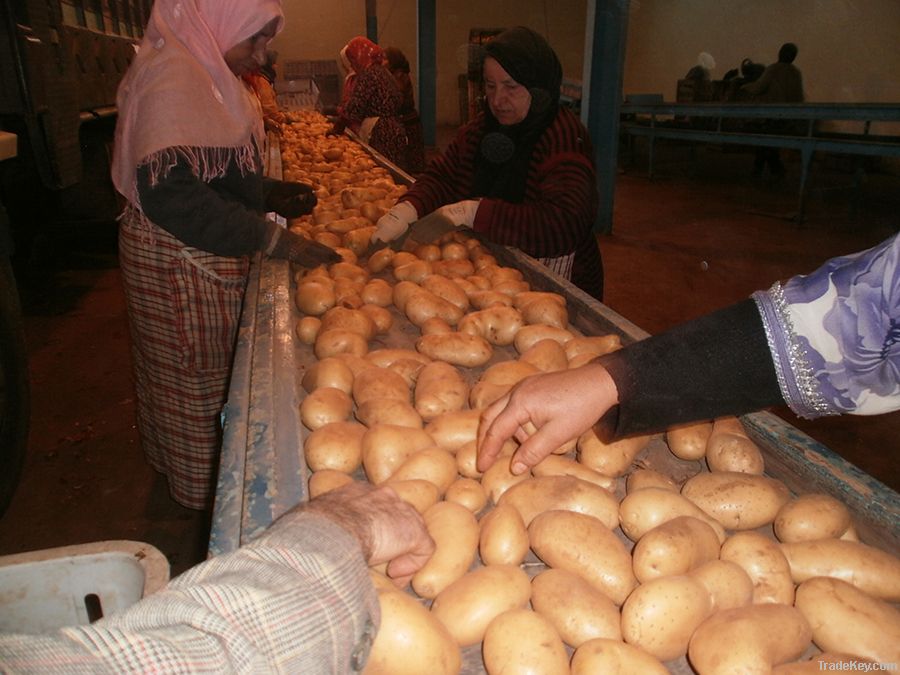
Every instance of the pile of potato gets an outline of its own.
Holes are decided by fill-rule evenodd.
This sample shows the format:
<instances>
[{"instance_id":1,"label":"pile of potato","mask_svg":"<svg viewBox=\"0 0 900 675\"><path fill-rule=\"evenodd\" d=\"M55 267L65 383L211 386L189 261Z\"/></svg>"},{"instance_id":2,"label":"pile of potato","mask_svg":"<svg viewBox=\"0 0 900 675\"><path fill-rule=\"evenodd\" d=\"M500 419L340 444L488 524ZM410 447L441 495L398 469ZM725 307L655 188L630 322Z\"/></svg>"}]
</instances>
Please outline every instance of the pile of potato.
<instances>
[{"instance_id":1,"label":"pile of potato","mask_svg":"<svg viewBox=\"0 0 900 675\"><path fill-rule=\"evenodd\" d=\"M513 673L807 673L841 661L900 664L900 559L858 540L845 505L824 494L793 495L781 481L765 476L763 455L736 419L721 419L606 445L590 430L523 475L513 476L502 459L482 475L474 464L480 411L528 375L574 367L621 346L617 335L585 337L569 324L565 297L532 289L518 270L504 266L476 240L455 234L439 242L396 252L388 248L359 260L360 247L315 222L316 215L295 226L318 238L330 232L341 237L342 263L296 273L297 335L310 360L301 381L307 393L298 411L308 432L304 445L311 497L357 478L391 486L423 515L437 549L406 590L398 590L380 569L371 571L381 601L382 623L365 672L370 674ZM399 192L380 185L328 185L319 209L349 195L384 209ZM333 141L298 137L294 155L301 164Z\"/></svg>"}]
</instances>

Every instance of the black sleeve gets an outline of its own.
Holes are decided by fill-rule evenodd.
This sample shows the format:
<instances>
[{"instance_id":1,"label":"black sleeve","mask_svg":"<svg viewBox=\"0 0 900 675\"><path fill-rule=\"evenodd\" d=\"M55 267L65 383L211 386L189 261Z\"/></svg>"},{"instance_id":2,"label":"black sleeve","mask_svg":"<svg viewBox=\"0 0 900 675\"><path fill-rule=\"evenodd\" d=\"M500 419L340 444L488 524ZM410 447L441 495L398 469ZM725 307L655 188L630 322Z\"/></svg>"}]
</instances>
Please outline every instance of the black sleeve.
<instances>
[{"instance_id":1,"label":"black sleeve","mask_svg":"<svg viewBox=\"0 0 900 675\"><path fill-rule=\"evenodd\" d=\"M235 257L250 254L263 248L267 228L264 216L248 207L240 201L198 179L182 159L164 177L160 177L156 185L150 186L149 164L139 166L137 172L137 184L143 212L153 222L189 246L222 256Z\"/></svg>"},{"instance_id":2,"label":"black sleeve","mask_svg":"<svg viewBox=\"0 0 900 675\"><path fill-rule=\"evenodd\" d=\"M628 346L598 359L607 369L617 385L620 403L608 412L598 423L597 431L609 439L661 431L672 425L752 412L783 402L761 317L754 301L749 299Z\"/></svg>"}]
</instances>

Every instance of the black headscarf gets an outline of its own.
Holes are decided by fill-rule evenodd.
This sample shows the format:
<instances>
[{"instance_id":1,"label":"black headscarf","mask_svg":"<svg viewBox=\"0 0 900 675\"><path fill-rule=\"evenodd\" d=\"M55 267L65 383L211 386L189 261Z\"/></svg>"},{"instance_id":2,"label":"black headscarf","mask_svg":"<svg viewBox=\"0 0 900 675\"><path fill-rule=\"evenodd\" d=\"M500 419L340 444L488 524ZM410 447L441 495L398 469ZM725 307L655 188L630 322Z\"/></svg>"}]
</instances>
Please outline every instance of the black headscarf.
<instances>
[{"instance_id":1,"label":"black headscarf","mask_svg":"<svg viewBox=\"0 0 900 675\"><path fill-rule=\"evenodd\" d=\"M534 147L546 128L554 121L559 109L560 88L562 81L562 68L556 53L542 36L529 28L520 26L503 31L484 46L482 57L493 57L515 81L528 88L532 99L528 114L522 122L508 126L500 124L485 102L485 129L475 161L474 196L496 197L513 202L521 202L524 196L528 171Z\"/></svg>"}]
</instances>

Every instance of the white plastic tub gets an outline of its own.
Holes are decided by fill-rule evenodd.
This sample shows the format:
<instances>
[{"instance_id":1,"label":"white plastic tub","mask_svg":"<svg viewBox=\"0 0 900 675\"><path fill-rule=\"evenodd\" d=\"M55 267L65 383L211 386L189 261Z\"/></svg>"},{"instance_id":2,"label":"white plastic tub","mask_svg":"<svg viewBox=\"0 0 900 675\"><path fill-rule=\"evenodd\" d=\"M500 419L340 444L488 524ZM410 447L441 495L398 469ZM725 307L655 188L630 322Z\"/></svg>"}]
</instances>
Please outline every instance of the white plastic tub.
<instances>
[{"instance_id":1,"label":"white plastic tub","mask_svg":"<svg viewBox=\"0 0 900 675\"><path fill-rule=\"evenodd\" d=\"M164 555L150 544L125 540L113 540L87 544L54 548L0 557L0 632L46 633L65 626L86 624L101 616L108 616L127 607L164 586L169 581L169 564Z\"/></svg>"}]
</instances>

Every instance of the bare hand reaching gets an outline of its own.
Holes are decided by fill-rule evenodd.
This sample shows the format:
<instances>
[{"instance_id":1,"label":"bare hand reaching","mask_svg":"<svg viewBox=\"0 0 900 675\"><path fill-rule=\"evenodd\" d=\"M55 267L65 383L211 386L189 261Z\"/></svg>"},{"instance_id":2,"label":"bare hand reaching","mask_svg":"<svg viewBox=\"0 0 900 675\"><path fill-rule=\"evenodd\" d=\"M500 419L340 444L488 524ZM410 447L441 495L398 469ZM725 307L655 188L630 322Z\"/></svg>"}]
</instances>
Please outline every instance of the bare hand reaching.
<instances>
[{"instance_id":1,"label":"bare hand reaching","mask_svg":"<svg viewBox=\"0 0 900 675\"><path fill-rule=\"evenodd\" d=\"M503 445L509 438L514 438L521 444L511 458L511 472L517 475L525 472L567 442L579 436L592 426L607 410L619 401L615 384L603 366L592 363L575 369L531 376L523 380L506 395L493 403L482 413L477 442L478 451L477 466L479 471L486 471L499 456Z\"/></svg>"},{"instance_id":2,"label":"bare hand reaching","mask_svg":"<svg viewBox=\"0 0 900 675\"><path fill-rule=\"evenodd\" d=\"M375 487L367 483L355 481L349 484L325 493L289 512L313 512L329 518L354 535L359 541L368 564L373 566L388 562L387 572L397 586L404 586L432 555L435 545L427 531L422 517L409 503L399 498L395 491L387 486Z\"/></svg>"}]
</instances>

